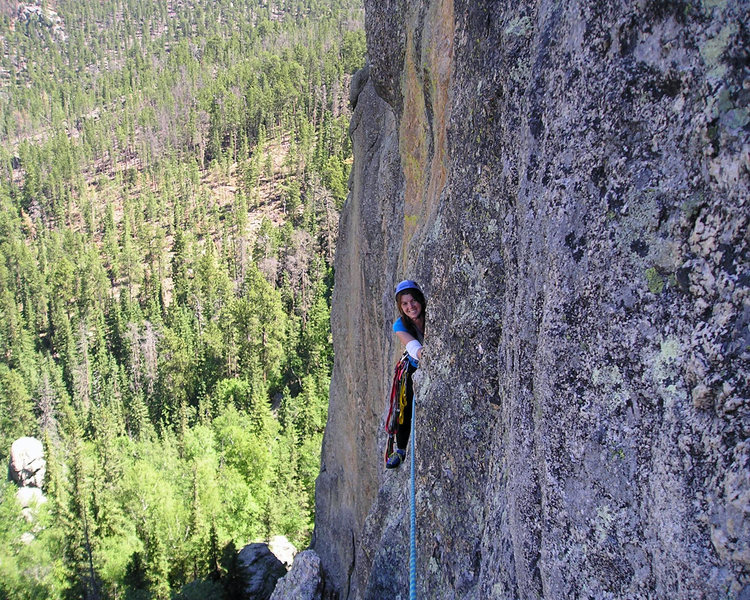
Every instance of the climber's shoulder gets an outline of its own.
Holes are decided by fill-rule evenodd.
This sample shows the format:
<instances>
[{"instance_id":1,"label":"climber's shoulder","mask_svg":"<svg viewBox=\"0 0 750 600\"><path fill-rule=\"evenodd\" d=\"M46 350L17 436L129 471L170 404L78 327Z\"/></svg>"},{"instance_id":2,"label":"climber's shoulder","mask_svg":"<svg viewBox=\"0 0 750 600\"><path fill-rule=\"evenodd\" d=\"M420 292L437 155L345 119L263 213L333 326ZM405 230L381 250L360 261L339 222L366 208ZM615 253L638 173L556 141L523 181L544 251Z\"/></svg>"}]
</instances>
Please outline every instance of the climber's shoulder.
<instances>
[{"instance_id":1,"label":"climber's shoulder","mask_svg":"<svg viewBox=\"0 0 750 600\"><path fill-rule=\"evenodd\" d=\"M408 333L408 330L403 322L402 318L400 316L399 318L395 320L392 327L393 331L397 333L399 332L403 332Z\"/></svg>"}]
</instances>

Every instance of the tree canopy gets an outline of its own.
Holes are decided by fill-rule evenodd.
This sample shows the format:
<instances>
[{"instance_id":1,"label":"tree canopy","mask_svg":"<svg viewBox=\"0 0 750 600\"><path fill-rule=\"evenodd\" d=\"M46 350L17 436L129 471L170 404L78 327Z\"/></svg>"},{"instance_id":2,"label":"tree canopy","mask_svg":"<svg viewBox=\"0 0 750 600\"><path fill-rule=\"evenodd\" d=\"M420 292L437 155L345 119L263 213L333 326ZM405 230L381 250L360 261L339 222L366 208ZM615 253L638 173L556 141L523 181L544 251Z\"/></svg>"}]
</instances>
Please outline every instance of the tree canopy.
<instances>
[{"instance_id":1,"label":"tree canopy","mask_svg":"<svg viewBox=\"0 0 750 600\"><path fill-rule=\"evenodd\" d=\"M10 598L231 598L237 585L235 551L247 543L283 533L300 547L309 541L332 362L329 316L337 217L345 198L350 166L348 86L352 74L364 64L363 9L355 0L231 0L58 2L0 6L0 439L7 452L15 438L28 434L43 439L48 466L44 492L48 498L32 524L22 518L10 482L0 488L0 596Z\"/></svg>"}]
</instances>

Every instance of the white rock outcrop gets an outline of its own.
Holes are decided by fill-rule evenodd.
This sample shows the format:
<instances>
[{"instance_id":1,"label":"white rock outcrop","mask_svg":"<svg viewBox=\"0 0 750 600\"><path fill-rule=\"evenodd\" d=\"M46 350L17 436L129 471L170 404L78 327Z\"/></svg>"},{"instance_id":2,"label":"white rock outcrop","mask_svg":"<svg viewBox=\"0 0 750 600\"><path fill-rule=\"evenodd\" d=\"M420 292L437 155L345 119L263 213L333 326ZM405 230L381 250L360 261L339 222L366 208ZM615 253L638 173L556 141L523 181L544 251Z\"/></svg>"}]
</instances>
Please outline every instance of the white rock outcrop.
<instances>
[{"instance_id":1,"label":"white rock outcrop","mask_svg":"<svg viewBox=\"0 0 750 600\"><path fill-rule=\"evenodd\" d=\"M284 564L287 569L290 569L293 563L294 559L298 552L297 548L283 535L278 535L271 538L268 544L270 551L275 555L278 560Z\"/></svg>"},{"instance_id":2,"label":"white rock outcrop","mask_svg":"<svg viewBox=\"0 0 750 600\"><path fill-rule=\"evenodd\" d=\"M44 450L41 441L32 437L22 437L13 442L10 453L9 472L9 478L17 484L19 488L16 493L16 497L21 507L24 518L29 522L33 521L36 509L47 501L42 491L46 469L46 462L44 458Z\"/></svg>"},{"instance_id":3,"label":"white rock outcrop","mask_svg":"<svg viewBox=\"0 0 750 600\"><path fill-rule=\"evenodd\" d=\"M42 488L46 469L43 445L38 439L31 437L22 437L12 443L10 456L9 477L21 487L27 487Z\"/></svg>"}]
</instances>

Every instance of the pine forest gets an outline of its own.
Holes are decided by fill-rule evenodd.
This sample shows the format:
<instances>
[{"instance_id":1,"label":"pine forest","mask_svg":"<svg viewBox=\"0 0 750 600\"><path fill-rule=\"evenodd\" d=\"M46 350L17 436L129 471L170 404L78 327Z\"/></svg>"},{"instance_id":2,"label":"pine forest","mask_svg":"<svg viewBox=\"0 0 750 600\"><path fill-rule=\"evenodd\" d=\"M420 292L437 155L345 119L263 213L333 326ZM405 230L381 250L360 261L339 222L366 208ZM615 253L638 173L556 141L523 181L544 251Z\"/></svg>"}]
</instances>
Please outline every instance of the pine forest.
<instances>
[{"instance_id":1,"label":"pine forest","mask_svg":"<svg viewBox=\"0 0 750 600\"><path fill-rule=\"evenodd\" d=\"M300 549L309 544L333 356L329 320L338 215L345 198L351 163L349 81L365 60L362 0L53 0L24 3L2 0L0 4L0 444L7 458L13 440L29 435L42 441L45 455L44 499L30 519L21 512L15 482L4 481L0 495L0 598L230 599L238 597L237 550L247 543L284 535Z\"/></svg>"}]
</instances>

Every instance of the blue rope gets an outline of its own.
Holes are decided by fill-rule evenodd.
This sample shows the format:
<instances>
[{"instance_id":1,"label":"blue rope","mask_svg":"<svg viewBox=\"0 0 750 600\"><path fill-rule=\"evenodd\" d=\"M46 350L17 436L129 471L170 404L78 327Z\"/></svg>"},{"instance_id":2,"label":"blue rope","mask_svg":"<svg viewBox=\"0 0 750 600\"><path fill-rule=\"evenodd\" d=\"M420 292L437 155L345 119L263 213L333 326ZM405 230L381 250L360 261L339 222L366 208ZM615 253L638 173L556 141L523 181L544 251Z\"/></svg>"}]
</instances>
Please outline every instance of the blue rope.
<instances>
[{"instance_id":1,"label":"blue rope","mask_svg":"<svg viewBox=\"0 0 750 600\"><path fill-rule=\"evenodd\" d=\"M410 465L410 567L409 578L410 576L409 600L417 600L416 585L416 525L415 492L415 459L416 449L415 426L415 401L414 394L412 394L412 408L411 431L410 436L411 442Z\"/></svg>"}]
</instances>

